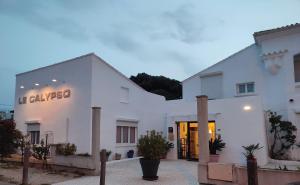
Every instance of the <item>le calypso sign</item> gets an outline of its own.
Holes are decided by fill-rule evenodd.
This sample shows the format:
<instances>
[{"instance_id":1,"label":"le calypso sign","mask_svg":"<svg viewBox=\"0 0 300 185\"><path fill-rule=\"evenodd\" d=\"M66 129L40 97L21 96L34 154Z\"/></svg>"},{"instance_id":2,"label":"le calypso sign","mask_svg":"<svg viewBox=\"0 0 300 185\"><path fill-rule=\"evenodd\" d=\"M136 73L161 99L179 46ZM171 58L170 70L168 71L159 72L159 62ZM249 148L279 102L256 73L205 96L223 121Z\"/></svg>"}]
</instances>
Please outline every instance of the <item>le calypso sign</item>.
<instances>
[{"instance_id":1,"label":"le calypso sign","mask_svg":"<svg viewBox=\"0 0 300 185\"><path fill-rule=\"evenodd\" d=\"M57 100L61 99L70 98L71 96L71 91L70 89L66 89L66 90L50 92L39 94L28 96L26 96L19 98L18 103L19 101L19 104L35 103L39 102L43 102Z\"/></svg>"}]
</instances>

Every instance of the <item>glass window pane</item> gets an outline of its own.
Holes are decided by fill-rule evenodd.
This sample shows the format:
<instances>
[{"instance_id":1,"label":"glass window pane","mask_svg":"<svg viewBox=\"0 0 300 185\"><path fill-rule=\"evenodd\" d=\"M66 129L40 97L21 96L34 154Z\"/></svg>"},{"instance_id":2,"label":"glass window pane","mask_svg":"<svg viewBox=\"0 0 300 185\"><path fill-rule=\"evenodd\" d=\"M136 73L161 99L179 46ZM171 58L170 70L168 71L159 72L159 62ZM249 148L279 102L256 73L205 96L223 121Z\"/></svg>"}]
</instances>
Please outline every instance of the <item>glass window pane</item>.
<instances>
[{"instance_id":1,"label":"glass window pane","mask_svg":"<svg viewBox=\"0 0 300 185\"><path fill-rule=\"evenodd\" d=\"M135 127L130 127L130 143L135 143L135 133L136 135L135 131Z\"/></svg>"},{"instance_id":2,"label":"glass window pane","mask_svg":"<svg viewBox=\"0 0 300 185\"><path fill-rule=\"evenodd\" d=\"M129 130L127 126L122 127L123 129L123 139L122 143L128 143L128 132Z\"/></svg>"},{"instance_id":3,"label":"glass window pane","mask_svg":"<svg viewBox=\"0 0 300 185\"><path fill-rule=\"evenodd\" d=\"M295 82L300 82L300 55L298 55L294 57L294 72Z\"/></svg>"},{"instance_id":4,"label":"glass window pane","mask_svg":"<svg viewBox=\"0 0 300 185\"><path fill-rule=\"evenodd\" d=\"M239 84L238 87L238 93L245 93L246 92L246 88L245 84Z\"/></svg>"},{"instance_id":5,"label":"glass window pane","mask_svg":"<svg viewBox=\"0 0 300 185\"><path fill-rule=\"evenodd\" d=\"M254 93L254 83L248 83L247 86L247 92L250 93Z\"/></svg>"},{"instance_id":6,"label":"glass window pane","mask_svg":"<svg viewBox=\"0 0 300 185\"><path fill-rule=\"evenodd\" d=\"M40 132L38 131L36 131L36 144L39 144L40 142Z\"/></svg>"},{"instance_id":7,"label":"glass window pane","mask_svg":"<svg viewBox=\"0 0 300 185\"><path fill-rule=\"evenodd\" d=\"M121 126L117 126L116 135L116 143L121 143Z\"/></svg>"}]
</instances>

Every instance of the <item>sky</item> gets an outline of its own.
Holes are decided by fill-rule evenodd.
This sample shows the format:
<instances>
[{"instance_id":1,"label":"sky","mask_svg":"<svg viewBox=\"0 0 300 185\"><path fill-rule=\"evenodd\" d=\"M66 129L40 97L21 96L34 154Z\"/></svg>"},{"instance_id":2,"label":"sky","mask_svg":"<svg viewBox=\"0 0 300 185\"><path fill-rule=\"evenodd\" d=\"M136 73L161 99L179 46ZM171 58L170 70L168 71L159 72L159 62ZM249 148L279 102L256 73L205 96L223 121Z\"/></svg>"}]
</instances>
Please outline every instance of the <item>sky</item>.
<instances>
[{"instance_id":1,"label":"sky","mask_svg":"<svg viewBox=\"0 0 300 185\"><path fill-rule=\"evenodd\" d=\"M52 64L93 52L113 66L128 77L143 72L153 75L162 75L181 81L213 64L254 43L252 34L257 31L279 27L300 22L300 0L153 0L25 0L0 0L0 109L10 109L14 103L15 79L15 74Z\"/></svg>"}]
</instances>

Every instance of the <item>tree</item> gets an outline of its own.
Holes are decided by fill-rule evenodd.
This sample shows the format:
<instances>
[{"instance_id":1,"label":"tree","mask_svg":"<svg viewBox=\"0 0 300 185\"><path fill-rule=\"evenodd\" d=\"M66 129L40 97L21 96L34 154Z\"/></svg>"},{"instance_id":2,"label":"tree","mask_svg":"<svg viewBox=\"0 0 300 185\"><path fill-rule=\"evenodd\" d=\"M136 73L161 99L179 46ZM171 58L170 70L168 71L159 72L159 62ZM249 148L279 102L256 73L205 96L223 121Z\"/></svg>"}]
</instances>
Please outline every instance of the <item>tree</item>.
<instances>
[{"instance_id":1,"label":"tree","mask_svg":"<svg viewBox=\"0 0 300 185\"><path fill-rule=\"evenodd\" d=\"M286 159L287 157L287 151L295 144L296 140L296 135L293 133L298 129L291 122L287 121L282 121L282 116L277 114L276 112L270 112L269 122L271 123L271 129L270 131L273 135L274 139L270 149L270 157L274 159Z\"/></svg>"},{"instance_id":2,"label":"tree","mask_svg":"<svg viewBox=\"0 0 300 185\"><path fill-rule=\"evenodd\" d=\"M0 156L2 161L4 159L2 158L11 155L9 154L15 153L15 152L19 145L22 135L20 131L16 129L16 125L14 121L10 119L8 120L1 120L0 123Z\"/></svg>"},{"instance_id":3,"label":"tree","mask_svg":"<svg viewBox=\"0 0 300 185\"><path fill-rule=\"evenodd\" d=\"M149 92L160 95L164 96L167 100L179 99L182 98L182 86L180 82L176 80L172 79L162 76L152 76L145 73L140 73L136 75L138 76L131 76L130 79L144 89Z\"/></svg>"}]
</instances>

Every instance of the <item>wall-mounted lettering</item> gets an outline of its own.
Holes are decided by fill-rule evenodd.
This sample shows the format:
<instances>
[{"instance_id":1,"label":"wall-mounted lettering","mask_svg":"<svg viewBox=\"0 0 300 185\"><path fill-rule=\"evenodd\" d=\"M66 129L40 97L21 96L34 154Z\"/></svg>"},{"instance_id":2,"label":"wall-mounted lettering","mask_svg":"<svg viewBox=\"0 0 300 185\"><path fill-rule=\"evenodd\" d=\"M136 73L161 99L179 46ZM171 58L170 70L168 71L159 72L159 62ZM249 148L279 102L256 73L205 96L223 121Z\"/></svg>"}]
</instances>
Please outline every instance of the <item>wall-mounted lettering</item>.
<instances>
[{"instance_id":1,"label":"wall-mounted lettering","mask_svg":"<svg viewBox=\"0 0 300 185\"><path fill-rule=\"evenodd\" d=\"M27 96L21 97L18 99L18 103L21 104L27 104L27 102L32 103L40 102L51 101L57 99L63 99L71 97L71 91L70 89L66 89L66 90L50 92L40 94L32 95L28 97Z\"/></svg>"}]
</instances>

